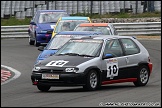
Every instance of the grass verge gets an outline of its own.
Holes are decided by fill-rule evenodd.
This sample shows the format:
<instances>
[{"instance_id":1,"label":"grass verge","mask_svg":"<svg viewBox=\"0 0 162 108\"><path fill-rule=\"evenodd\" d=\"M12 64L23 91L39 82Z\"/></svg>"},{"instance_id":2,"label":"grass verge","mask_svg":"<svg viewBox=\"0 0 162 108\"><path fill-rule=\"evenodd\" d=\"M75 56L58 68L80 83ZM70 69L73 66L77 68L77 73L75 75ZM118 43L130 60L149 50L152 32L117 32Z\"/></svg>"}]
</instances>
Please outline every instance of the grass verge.
<instances>
[{"instance_id":1,"label":"grass verge","mask_svg":"<svg viewBox=\"0 0 162 108\"><path fill-rule=\"evenodd\" d=\"M72 14L71 16L87 16L91 18L91 19L104 18L139 18L154 17L161 17L161 12L151 12L153 13L148 12L139 14L126 13L120 12L122 13L111 13L102 15L96 14L91 14L93 15L85 13ZM29 25L31 18L19 19L14 18L16 17L11 17L8 19L2 19L1 17L1 26L6 26L21 25Z\"/></svg>"}]
</instances>

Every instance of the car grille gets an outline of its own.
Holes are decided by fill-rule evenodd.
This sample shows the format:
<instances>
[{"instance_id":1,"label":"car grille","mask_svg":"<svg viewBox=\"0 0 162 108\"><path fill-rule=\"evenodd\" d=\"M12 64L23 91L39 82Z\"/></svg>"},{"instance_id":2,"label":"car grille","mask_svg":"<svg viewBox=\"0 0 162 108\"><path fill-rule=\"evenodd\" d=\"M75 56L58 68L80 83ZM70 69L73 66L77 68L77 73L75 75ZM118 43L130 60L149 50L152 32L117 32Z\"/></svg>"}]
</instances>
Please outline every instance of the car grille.
<instances>
[{"instance_id":1,"label":"car grille","mask_svg":"<svg viewBox=\"0 0 162 108\"><path fill-rule=\"evenodd\" d=\"M44 73L61 73L65 71L63 70L59 70L47 69L41 69L41 72Z\"/></svg>"}]
</instances>

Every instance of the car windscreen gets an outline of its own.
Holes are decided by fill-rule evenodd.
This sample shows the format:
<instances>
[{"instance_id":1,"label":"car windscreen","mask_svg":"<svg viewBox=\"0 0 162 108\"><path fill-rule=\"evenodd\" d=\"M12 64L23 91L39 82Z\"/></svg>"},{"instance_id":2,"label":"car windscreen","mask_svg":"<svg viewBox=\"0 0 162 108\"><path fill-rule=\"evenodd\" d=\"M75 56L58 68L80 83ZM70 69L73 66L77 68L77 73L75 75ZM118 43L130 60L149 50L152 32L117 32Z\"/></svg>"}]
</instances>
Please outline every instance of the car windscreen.
<instances>
[{"instance_id":1,"label":"car windscreen","mask_svg":"<svg viewBox=\"0 0 162 108\"><path fill-rule=\"evenodd\" d=\"M88 19L86 20L70 20L60 21L57 26L56 28L56 32L67 31L73 31L75 27L79 24L84 23L89 23ZM64 26L67 26L65 30Z\"/></svg>"},{"instance_id":2,"label":"car windscreen","mask_svg":"<svg viewBox=\"0 0 162 108\"><path fill-rule=\"evenodd\" d=\"M42 12L41 14L40 12L39 21L37 22L42 23L56 23L59 18L63 16L67 16L67 13L65 12Z\"/></svg>"},{"instance_id":3,"label":"car windscreen","mask_svg":"<svg viewBox=\"0 0 162 108\"><path fill-rule=\"evenodd\" d=\"M76 27L74 31L93 31L102 32L104 36L105 35L111 35L111 31L109 27L102 27L98 26L90 27L83 27L85 26L81 27L83 26L78 26L77 29Z\"/></svg>"},{"instance_id":4,"label":"car windscreen","mask_svg":"<svg viewBox=\"0 0 162 108\"><path fill-rule=\"evenodd\" d=\"M71 37L70 35L56 35L47 45L45 49L47 50L48 49L55 49L53 50L58 49L68 41L72 38Z\"/></svg>"},{"instance_id":5,"label":"car windscreen","mask_svg":"<svg viewBox=\"0 0 162 108\"><path fill-rule=\"evenodd\" d=\"M71 40L69 41L64 45L59 50L56 54L56 55L71 54L83 55L94 56L99 56L103 42L103 40L99 40L87 39L81 39L79 40Z\"/></svg>"}]
</instances>

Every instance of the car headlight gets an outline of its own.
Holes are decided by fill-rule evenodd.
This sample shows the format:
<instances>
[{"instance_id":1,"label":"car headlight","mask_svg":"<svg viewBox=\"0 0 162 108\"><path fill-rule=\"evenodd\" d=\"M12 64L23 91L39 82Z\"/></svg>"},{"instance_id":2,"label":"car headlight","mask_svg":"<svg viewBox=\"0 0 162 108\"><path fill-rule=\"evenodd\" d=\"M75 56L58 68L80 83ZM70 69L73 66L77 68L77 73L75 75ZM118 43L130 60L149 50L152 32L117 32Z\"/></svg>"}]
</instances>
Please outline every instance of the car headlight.
<instances>
[{"instance_id":1,"label":"car headlight","mask_svg":"<svg viewBox=\"0 0 162 108\"><path fill-rule=\"evenodd\" d=\"M80 69L76 68L67 68L66 67L65 72L76 72Z\"/></svg>"},{"instance_id":2,"label":"car headlight","mask_svg":"<svg viewBox=\"0 0 162 108\"><path fill-rule=\"evenodd\" d=\"M38 71L42 68L39 67L34 67L32 71Z\"/></svg>"}]
</instances>

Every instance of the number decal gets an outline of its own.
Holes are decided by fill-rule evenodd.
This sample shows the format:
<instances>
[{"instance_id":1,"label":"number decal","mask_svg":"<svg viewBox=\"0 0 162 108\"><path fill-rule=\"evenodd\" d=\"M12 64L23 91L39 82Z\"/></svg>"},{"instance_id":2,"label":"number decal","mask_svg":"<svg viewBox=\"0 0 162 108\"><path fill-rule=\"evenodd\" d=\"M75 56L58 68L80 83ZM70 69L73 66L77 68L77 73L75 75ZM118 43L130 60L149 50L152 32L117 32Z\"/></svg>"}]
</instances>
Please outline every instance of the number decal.
<instances>
[{"instance_id":1,"label":"number decal","mask_svg":"<svg viewBox=\"0 0 162 108\"><path fill-rule=\"evenodd\" d=\"M109 59L107 62L107 78L111 77L109 78L112 79L113 79L114 76L118 76L118 63L117 59Z\"/></svg>"},{"instance_id":2,"label":"number decal","mask_svg":"<svg viewBox=\"0 0 162 108\"><path fill-rule=\"evenodd\" d=\"M48 66L54 66L61 67L70 61L66 61L60 60L58 61L52 61L45 65Z\"/></svg>"}]
</instances>

